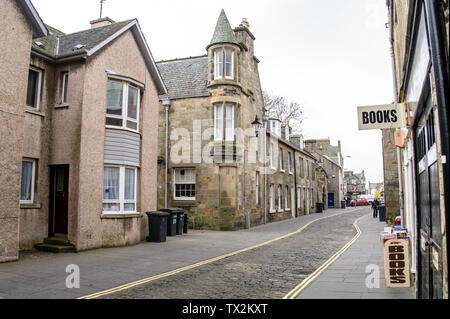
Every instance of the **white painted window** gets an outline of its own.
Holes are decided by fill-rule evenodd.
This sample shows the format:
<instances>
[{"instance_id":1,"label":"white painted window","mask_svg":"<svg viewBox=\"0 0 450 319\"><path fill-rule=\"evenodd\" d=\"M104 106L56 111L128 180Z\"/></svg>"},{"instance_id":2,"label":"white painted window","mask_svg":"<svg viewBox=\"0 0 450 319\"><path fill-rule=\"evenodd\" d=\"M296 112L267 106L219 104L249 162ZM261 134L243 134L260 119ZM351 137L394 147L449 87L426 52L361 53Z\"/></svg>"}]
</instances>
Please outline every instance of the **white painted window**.
<instances>
[{"instance_id":1,"label":"white painted window","mask_svg":"<svg viewBox=\"0 0 450 319\"><path fill-rule=\"evenodd\" d=\"M214 79L217 80L224 79L222 78L233 80L234 78L234 50L221 48L214 51Z\"/></svg>"},{"instance_id":2,"label":"white painted window","mask_svg":"<svg viewBox=\"0 0 450 319\"><path fill-rule=\"evenodd\" d=\"M285 195L284 193L285 206L284 204L285 209L289 209L289 195L290 195L289 191L289 187L287 186L285 186Z\"/></svg>"},{"instance_id":3,"label":"white painted window","mask_svg":"<svg viewBox=\"0 0 450 319\"><path fill-rule=\"evenodd\" d=\"M180 169L174 169L174 199L177 200L191 200L191 201L196 199L196 173L195 169L187 169L184 168Z\"/></svg>"},{"instance_id":4,"label":"white painted window","mask_svg":"<svg viewBox=\"0 0 450 319\"><path fill-rule=\"evenodd\" d=\"M226 109L225 116L225 140L228 141L234 141L235 128L234 127L234 106L230 104L225 104L225 111Z\"/></svg>"},{"instance_id":5,"label":"white painted window","mask_svg":"<svg viewBox=\"0 0 450 319\"><path fill-rule=\"evenodd\" d=\"M223 77L223 50L221 49L214 51L214 78L215 80L222 79Z\"/></svg>"},{"instance_id":6,"label":"white painted window","mask_svg":"<svg viewBox=\"0 0 450 319\"><path fill-rule=\"evenodd\" d=\"M66 104L67 102L67 93L68 85L69 73L67 72L63 72L61 76L61 104Z\"/></svg>"},{"instance_id":7,"label":"white painted window","mask_svg":"<svg viewBox=\"0 0 450 319\"><path fill-rule=\"evenodd\" d=\"M256 205L259 205L259 200L260 186L259 181L260 177L260 173L258 172L256 172L255 185L255 199Z\"/></svg>"},{"instance_id":8,"label":"white painted window","mask_svg":"<svg viewBox=\"0 0 450 319\"><path fill-rule=\"evenodd\" d=\"M275 210L274 203L274 186L272 183L270 186L269 196L270 210L270 211L274 211Z\"/></svg>"},{"instance_id":9,"label":"white painted window","mask_svg":"<svg viewBox=\"0 0 450 319\"><path fill-rule=\"evenodd\" d=\"M283 171L284 173L284 164L283 151L280 147L279 152L279 160L280 164L279 162L280 171Z\"/></svg>"},{"instance_id":10,"label":"white painted window","mask_svg":"<svg viewBox=\"0 0 450 319\"><path fill-rule=\"evenodd\" d=\"M271 142L270 145L270 165L272 169L276 169L275 165L276 161L275 147L273 142Z\"/></svg>"},{"instance_id":11,"label":"white painted window","mask_svg":"<svg viewBox=\"0 0 450 319\"><path fill-rule=\"evenodd\" d=\"M139 127L140 95L140 90L137 88L125 82L116 81L108 80L107 101L106 124L107 127L117 127L127 129L134 131L139 131Z\"/></svg>"},{"instance_id":12,"label":"white painted window","mask_svg":"<svg viewBox=\"0 0 450 319\"><path fill-rule=\"evenodd\" d=\"M105 166L104 169L103 192L103 213L107 214L136 213L137 207L136 203L137 201L137 168L121 166Z\"/></svg>"},{"instance_id":13,"label":"white painted window","mask_svg":"<svg viewBox=\"0 0 450 319\"><path fill-rule=\"evenodd\" d=\"M214 141L223 141L225 136L225 141L234 141L235 137L235 109L233 104L223 103L225 104L216 104L214 107Z\"/></svg>"},{"instance_id":14,"label":"white painted window","mask_svg":"<svg viewBox=\"0 0 450 319\"><path fill-rule=\"evenodd\" d=\"M42 83L42 71L35 68L30 68L29 70L28 81L26 101L26 106L30 108L34 109L38 111L40 108L41 89Z\"/></svg>"},{"instance_id":15,"label":"white painted window","mask_svg":"<svg viewBox=\"0 0 450 319\"><path fill-rule=\"evenodd\" d=\"M282 211L283 208L282 203L283 203L282 198L282 185L278 185L277 193L278 197L278 210L281 211Z\"/></svg>"},{"instance_id":16,"label":"white painted window","mask_svg":"<svg viewBox=\"0 0 450 319\"><path fill-rule=\"evenodd\" d=\"M300 197L301 193L301 189L299 188L297 188L297 209L300 209L301 207L301 201Z\"/></svg>"},{"instance_id":17,"label":"white painted window","mask_svg":"<svg viewBox=\"0 0 450 319\"><path fill-rule=\"evenodd\" d=\"M231 50L227 50L226 48L225 53L225 78L228 79L234 79L234 52Z\"/></svg>"},{"instance_id":18,"label":"white painted window","mask_svg":"<svg viewBox=\"0 0 450 319\"><path fill-rule=\"evenodd\" d=\"M36 170L36 160L30 159L23 159L22 161L21 182L20 203L26 204L30 204L34 203L35 182Z\"/></svg>"},{"instance_id":19,"label":"white painted window","mask_svg":"<svg viewBox=\"0 0 450 319\"><path fill-rule=\"evenodd\" d=\"M292 174L292 157L291 152L288 152L288 172Z\"/></svg>"}]
</instances>

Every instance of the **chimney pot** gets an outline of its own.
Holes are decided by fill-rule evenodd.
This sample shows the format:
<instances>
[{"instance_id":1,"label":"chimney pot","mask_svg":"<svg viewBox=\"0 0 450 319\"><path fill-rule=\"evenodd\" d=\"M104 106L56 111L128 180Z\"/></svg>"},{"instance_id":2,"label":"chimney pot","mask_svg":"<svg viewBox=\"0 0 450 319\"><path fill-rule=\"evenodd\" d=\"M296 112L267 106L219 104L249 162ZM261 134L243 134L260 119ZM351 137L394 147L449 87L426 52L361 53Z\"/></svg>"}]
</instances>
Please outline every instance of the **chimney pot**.
<instances>
[{"instance_id":1,"label":"chimney pot","mask_svg":"<svg viewBox=\"0 0 450 319\"><path fill-rule=\"evenodd\" d=\"M240 26L243 26L247 28L248 29L250 29L250 26L247 20L247 18L243 18L241 23Z\"/></svg>"}]
</instances>

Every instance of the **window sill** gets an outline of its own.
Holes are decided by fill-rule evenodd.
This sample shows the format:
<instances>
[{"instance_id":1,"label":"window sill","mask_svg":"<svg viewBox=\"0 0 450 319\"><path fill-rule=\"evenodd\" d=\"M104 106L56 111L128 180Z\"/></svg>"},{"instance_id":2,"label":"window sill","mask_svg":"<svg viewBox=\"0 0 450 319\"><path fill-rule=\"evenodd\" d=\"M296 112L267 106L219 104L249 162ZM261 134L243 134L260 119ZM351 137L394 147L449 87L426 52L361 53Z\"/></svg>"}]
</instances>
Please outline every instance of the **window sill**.
<instances>
[{"instance_id":1,"label":"window sill","mask_svg":"<svg viewBox=\"0 0 450 319\"><path fill-rule=\"evenodd\" d=\"M20 203L20 209L39 209L41 208L41 204L39 203Z\"/></svg>"},{"instance_id":2,"label":"window sill","mask_svg":"<svg viewBox=\"0 0 450 319\"><path fill-rule=\"evenodd\" d=\"M101 216L101 219L119 219L136 218L140 218L144 216L142 213L107 213L103 212Z\"/></svg>"},{"instance_id":3,"label":"window sill","mask_svg":"<svg viewBox=\"0 0 450 319\"><path fill-rule=\"evenodd\" d=\"M54 106L54 109L64 109L69 108L69 104L65 103L60 103L62 104L58 104Z\"/></svg>"},{"instance_id":4,"label":"window sill","mask_svg":"<svg viewBox=\"0 0 450 319\"><path fill-rule=\"evenodd\" d=\"M131 132L137 134L142 135L139 131L133 130L128 128L112 126L108 125L105 125L106 129L118 130Z\"/></svg>"},{"instance_id":5,"label":"window sill","mask_svg":"<svg viewBox=\"0 0 450 319\"><path fill-rule=\"evenodd\" d=\"M270 213L274 214L278 212L275 210L270 210L269 213Z\"/></svg>"},{"instance_id":6,"label":"window sill","mask_svg":"<svg viewBox=\"0 0 450 319\"><path fill-rule=\"evenodd\" d=\"M45 114L37 110L33 109L29 107L26 107L25 112L31 114L43 117L45 117Z\"/></svg>"}]
</instances>

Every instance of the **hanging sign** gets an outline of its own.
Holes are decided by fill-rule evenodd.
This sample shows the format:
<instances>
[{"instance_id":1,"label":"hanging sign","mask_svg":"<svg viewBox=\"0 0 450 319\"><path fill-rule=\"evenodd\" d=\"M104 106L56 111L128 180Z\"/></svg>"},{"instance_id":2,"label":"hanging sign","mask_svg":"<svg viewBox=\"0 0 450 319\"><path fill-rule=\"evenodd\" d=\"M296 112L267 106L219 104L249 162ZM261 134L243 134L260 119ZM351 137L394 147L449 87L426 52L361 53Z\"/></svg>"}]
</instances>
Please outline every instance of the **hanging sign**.
<instances>
[{"instance_id":1,"label":"hanging sign","mask_svg":"<svg viewBox=\"0 0 450 319\"><path fill-rule=\"evenodd\" d=\"M386 285L388 288L401 287L410 287L410 279L409 256L409 244L408 240L398 239L390 239L385 242L384 247L384 262Z\"/></svg>"},{"instance_id":2,"label":"hanging sign","mask_svg":"<svg viewBox=\"0 0 450 319\"><path fill-rule=\"evenodd\" d=\"M405 111L405 103L400 103L398 104L390 104L384 105L366 106L358 107L358 122L359 130L389 129L396 128L401 128L406 126Z\"/></svg>"}]
</instances>

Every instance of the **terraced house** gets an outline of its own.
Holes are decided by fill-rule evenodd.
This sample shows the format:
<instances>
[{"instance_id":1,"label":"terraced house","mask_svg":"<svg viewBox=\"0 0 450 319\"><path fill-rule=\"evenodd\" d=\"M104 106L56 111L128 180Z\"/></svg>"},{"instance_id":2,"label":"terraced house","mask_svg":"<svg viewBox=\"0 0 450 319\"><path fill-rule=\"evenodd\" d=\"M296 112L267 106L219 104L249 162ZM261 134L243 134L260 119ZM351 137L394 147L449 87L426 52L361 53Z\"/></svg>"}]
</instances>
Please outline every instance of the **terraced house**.
<instances>
[{"instance_id":1,"label":"terraced house","mask_svg":"<svg viewBox=\"0 0 450 319\"><path fill-rule=\"evenodd\" d=\"M18 236L15 251L35 247L54 250L69 249L81 250L138 243L148 235L147 219L140 213L156 209L157 153L157 125L150 125L158 115L159 95L167 93L166 89L138 23L136 19L116 23L108 17L90 22L92 28L69 35L47 25L48 35L38 32L39 38L28 37L28 44L16 43L28 49L26 67L28 81L24 75L20 80L20 86L26 87L14 97L22 102L16 111L23 122L20 145L21 169L14 169L17 191L11 193L17 204L10 206L18 208L12 213L18 216L18 232L11 229L2 230L1 235L8 237ZM12 6L14 1L7 0L8 5ZM2 138L2 150L6 143ZM2 196L0 200L2 204L6 199Z\"/></svg>"},{"instance_id":2,"label":"terraced house","mask_svg":"<svg viewBox=\"0 0 450 319\"><path fill-rule=\"evenodd\" d=\"M269 170L270 144L264 145L269 139L271 130L261 129L255 131L253 125L259 123L264 115L264 105L258 69L259 60L254 54L254 36L246 19L236 28L232 28L224 11L222 9L211 41L206 47L207 55L157 62L158 67L168 88L168 95L162 97L159 121L159 174L158 207L181 207L190 215L191 224L196 228L231 229L294 217L298 215L295 210L297 194L294 174L278 175L283 184L281 193L287 192L290 199L286 201L288 206L270 211L269 179L276 177L264 174L279 174L279 170ZM313 206L305 208L314 201L312 190L314 186L308 184L300 193L305 201L303 211L310 211ZM283 163L291 153L292 166L294 162L293 144L279 144L278 137L273 139L280 148L292 150L284 155ZM316 161L314 157L306 155L311 163ZM275 155L278 160L278 151Z\"/></svg>"}]
</instances>

